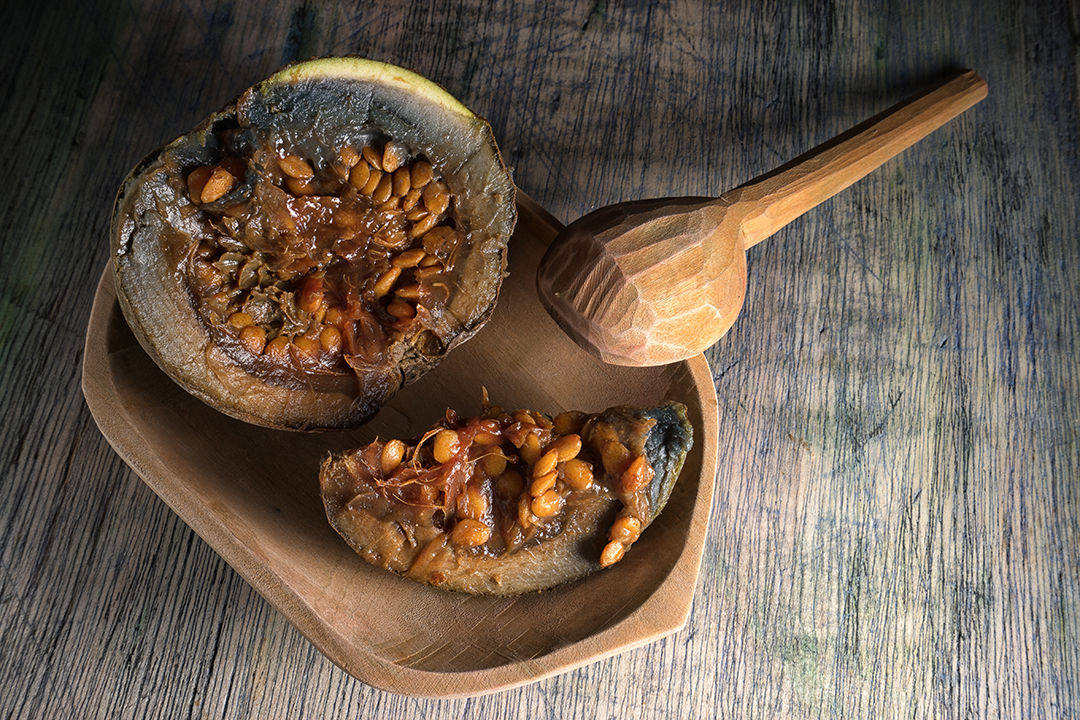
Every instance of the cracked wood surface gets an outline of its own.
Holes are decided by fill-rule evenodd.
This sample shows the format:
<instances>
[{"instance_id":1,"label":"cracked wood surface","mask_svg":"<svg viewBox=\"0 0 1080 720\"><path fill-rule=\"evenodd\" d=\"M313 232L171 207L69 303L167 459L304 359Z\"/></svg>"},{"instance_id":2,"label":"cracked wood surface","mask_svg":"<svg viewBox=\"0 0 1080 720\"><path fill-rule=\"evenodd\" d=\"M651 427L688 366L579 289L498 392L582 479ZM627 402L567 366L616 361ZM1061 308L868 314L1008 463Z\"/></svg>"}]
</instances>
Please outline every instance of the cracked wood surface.
<instances>
[{"instance_id":1,"label":"cracked wood surface","mask_svg":"<svg viewBox=\"0 0 1080 720\"><path fill-rule=\"evenodd\" d=\"M1069 2L823 3L362 3L352 7L315 1L82 3L59 1L4 6L4 177L0 335L0 464L0 715L15 717L655 717L744 718L977 717L1066 718L1080 716L1080 317L1072 294L1080 281L1079 6ZM476 699L433 701L396 696L362 685L328 662L151 493L100 437L79 392L82 340L95 283L107 256L107 226L114 192L129 167L289 60L348 51L402 64L434 79L490 121L518 185L564 222L602 205L640 197L718 194L781 164L962 66L976 69L990 84L989 99L752 251L744 315L708 353L720 401L720 466L705 562L688 627L670 638L533 685Z\"/></svg>"}]
</instances>

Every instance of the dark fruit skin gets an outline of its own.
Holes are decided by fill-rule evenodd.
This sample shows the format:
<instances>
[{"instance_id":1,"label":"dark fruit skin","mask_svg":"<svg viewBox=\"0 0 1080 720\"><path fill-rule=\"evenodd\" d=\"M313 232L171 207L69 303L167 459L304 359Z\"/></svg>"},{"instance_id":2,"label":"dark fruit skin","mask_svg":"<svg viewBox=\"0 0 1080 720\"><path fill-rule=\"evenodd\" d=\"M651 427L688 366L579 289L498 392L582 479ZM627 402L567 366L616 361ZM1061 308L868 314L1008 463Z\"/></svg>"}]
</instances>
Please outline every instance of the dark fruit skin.
<instances>
[{"instance_id":1,"label":"dark fruit skin","mask_svg":"<svg viewBox=\"0 0 1080 720\"><path fill-rule=\"evenodd\" d=\"M493 312L506 266L506 246L516 221L514 187L495 144L490 127L435 84L407 70L382 63L349 57L314 60L290 66L243 93L237 100L187 134L148 156L126 177L116 199L110 231L114 277L119 303L138 341L164 372L191 394L227 415L268 428L307 430L353 427L370 419L399 387L421 376L455 346L472 336ZM184 173L220 160L222 131L238 131L260 141L271 142L318 162L330 160L343 143L366 137L391 138L438 167L455 200L455 219L468 238L454 266L456 291L447 305L454 327L438 338L429 333L399 338L387 347L382 365L317 373L265 366L233 346L215 340L197 311L183 272L185 240L198 232L198 210L186 195ZM244 193L244 182L231 192Z\"/></svg>"},{"instance_id":2,"label":"dark fruit skin","mask_svg":"<svg viewBox=\"0 0 1080 720\"><path fill-rule=\"evenodd\" d=\"M600 481L596 492L570 493L558 533L516 551L495 555L453 545L432 523L431 510L386 500L386 496L356 473L358 451L330 457L323 464L320 474L323 502L330 524L365 561L417 581L468 594L513 595L547 589L569 582L601 569L600 558L613 520L626 501L638 506L643 527L656 519L665 506L693 442L693 430L682 404L674 403L650 409L612 408L595 416L613 427L618 440L635 454L643 454L653 472L649 485L629 495L620 495ZM632 547L628 552L646 552L645 548Z\"/></svg>"}]
</instances>

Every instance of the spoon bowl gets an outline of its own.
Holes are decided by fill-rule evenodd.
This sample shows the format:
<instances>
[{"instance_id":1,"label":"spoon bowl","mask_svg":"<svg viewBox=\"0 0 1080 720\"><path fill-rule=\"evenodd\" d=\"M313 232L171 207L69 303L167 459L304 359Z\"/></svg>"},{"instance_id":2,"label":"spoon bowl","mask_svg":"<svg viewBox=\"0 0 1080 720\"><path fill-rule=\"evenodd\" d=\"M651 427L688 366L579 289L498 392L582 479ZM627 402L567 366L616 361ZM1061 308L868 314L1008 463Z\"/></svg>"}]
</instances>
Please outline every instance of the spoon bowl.
<instances>
[{"instance_id":1,"label":"spoon bowl","mask_svg":"<svg viewBox=\"0 0 1080 720\"><path fill-rule=\"evenodd\" d=\"M567 334L605 362L620 365L666 364L694 355L718 340L734 324L744 301L748 268L739 220L722 199L690 197L629 202L602 208L571 224L560 234L543 259L537 285L542 303Z\"/></svg>"}]
</instances>

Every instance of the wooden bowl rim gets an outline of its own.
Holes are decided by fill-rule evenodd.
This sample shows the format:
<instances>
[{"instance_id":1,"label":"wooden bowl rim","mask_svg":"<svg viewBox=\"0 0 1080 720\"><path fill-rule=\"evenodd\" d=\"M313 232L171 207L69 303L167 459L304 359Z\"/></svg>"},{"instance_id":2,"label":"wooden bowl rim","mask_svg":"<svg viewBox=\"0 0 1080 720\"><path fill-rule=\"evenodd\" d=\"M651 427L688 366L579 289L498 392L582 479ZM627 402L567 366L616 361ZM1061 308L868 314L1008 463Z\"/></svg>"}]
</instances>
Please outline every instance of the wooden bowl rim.
<instances>
[{"instance_id":1,"label":"wooden bowl rim","mask_svg":"<svg viewBox=\"0 0 1080 720\"><path fill-rule=\"evenodd\" d=\"M692 385L688 392L700 403L702 428L696 428L695 442L701 443L701 465L686 542L667 577L638 607L612 626L540 656L482 669L440 673L396 664L363 649L331 623L324 621L300 592L270 570L246 539L234 535L211 508L202 507L171 477L169 468L142 439L109 372L107 331L113 314L119 311L108 266L99 281L87 330L82 377L84 397L103 435L117 453L167 505L326 656L356 678L368 684L400 694L434 697L470 696L503 690L549 677L670 635L685 626L696 588L710 512L715 477L718 434L717 402L711 371L703 354L678 364ZM518 194L519 227L529 224L542 229L549 242L562 225L520 190ZM680 482L687 482L685 469Z\"/></svg>"}]
</instances>

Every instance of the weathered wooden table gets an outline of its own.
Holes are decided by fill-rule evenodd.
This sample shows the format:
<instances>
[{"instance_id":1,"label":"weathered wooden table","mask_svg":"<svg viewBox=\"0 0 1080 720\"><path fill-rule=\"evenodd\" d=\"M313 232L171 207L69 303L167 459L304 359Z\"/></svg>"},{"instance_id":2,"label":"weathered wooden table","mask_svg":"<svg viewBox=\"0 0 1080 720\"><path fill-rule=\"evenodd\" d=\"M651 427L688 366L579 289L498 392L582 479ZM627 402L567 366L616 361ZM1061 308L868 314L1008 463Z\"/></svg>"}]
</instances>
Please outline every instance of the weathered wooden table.
<instances>
[{"instance_id":1,"label":"weathered wooden table","mask_svg":"<svg viewBox=\"0 0 1080 720\"><path fill-rule=\"evenodd\" d=\"M1080 715L1080 321L1074 294L1080 282L1080 7L1075 2L825 3L359 3L353 8L318 2L7 3L3 9L3 156L0 379L0 715L14 717L961 717L1069 718ZM708 354L720 402L720 466L706 557L688 627L666 640L536 684L472 700L430 701L392 695L358 683L324 658L166 507L113 452L95 428L79 389L83 336L95 282L107 259L107 226L114 192L128 167L288 60L348 51L403 64L436 80L490 120L519 186L564 221L604 204L638 197L717 194L774 167L958 68L975 67L990 84L990 99L750 253L750 283L744 317Z\"/></svg>"}]
</instances>

